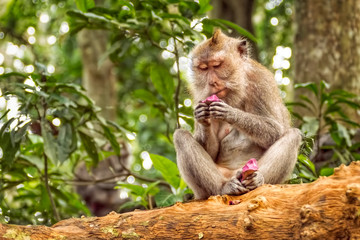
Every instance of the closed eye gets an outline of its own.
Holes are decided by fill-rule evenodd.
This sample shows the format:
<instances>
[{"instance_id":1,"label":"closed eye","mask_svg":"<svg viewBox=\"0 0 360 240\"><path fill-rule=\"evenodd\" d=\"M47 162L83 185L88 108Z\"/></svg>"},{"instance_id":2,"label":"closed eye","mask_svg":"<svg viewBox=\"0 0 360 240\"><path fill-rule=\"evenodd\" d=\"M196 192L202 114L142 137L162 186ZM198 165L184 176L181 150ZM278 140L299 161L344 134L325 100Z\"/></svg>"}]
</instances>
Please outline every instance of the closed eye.
<instances>
[{"instance_id":1,"label":"closed eye","mask_svg":"<svg viewBox=\"0 0 360 240\"><path fill-rule=\"evenodd\" d=\"M220 67L222 63L220 62L215 62L211 65L215 68L216 68Z\"/></svg>"},{"instance_id":2,"label":"closed eye","mask_svg":"<svg viewBox=\"0 0 360 240\"><path fill-rule=\"evenodd\" d=\"M201 70L208 70L208 66L205 64L201 64L197 67Z\"/></svg>"}]
</instances>

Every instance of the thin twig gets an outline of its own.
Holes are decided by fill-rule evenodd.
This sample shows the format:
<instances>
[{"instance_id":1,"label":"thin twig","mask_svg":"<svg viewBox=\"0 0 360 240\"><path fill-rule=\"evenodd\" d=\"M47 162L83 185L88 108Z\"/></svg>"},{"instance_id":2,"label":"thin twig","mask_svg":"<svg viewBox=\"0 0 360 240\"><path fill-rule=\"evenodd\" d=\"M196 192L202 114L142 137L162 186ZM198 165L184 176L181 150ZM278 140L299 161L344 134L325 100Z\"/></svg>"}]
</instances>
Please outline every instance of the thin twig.
<instances>
[{"instance_id":1,"label":"thin twig","mask_svg":"<svg viewBox=\"0 0 360 240\"><path fill-rule=\"evenodd\" d=\"M175 57L175 59L177 67L177 78L178 82L176 90L174 97L175 106L175 110L176 116L177 124L176 128L180 128L179 115L179 98L181 86L180 68L179 63L179 54L177 44L177 39L174 37L173 36L174 41L174 45L175 53L174 51ZM172 27L173 29L173 25L171 25Z\"/></svg>"},{"instance_id":2,"label":"thin twig","mask_svg":"<svg viewBox=\"0 0 360 240\"><path fill-rule=\"evenodd\" d=\"M57 211L55 203L53 198L51 192L49 184L48 173L48 159L45 153L43 154L44 158L44 172L45 184L47 192L49 197L53 212L54 216L56 221L60 221L60 217L58 211Z\"/></svg>"},{"instance_id":3,"label":"thin twig","mask_svg":"<svg viewBox=\"0 0 360 240\"><path fill-rule=\"evenodd\" d=\"M120 165L121 165L124 170L128 172L128 174L134 176L134 177L147 182L154 182L159 181L159 180L155 179L147 178L140 175L134 173L124 165L120 158L120 156L116 156L118 157L118 161ZM166 186L167 187L171 189L171 188L170 184L164 181L161 180L160 179L159 186L160 185Z\"/></svg>"}]
</instances>

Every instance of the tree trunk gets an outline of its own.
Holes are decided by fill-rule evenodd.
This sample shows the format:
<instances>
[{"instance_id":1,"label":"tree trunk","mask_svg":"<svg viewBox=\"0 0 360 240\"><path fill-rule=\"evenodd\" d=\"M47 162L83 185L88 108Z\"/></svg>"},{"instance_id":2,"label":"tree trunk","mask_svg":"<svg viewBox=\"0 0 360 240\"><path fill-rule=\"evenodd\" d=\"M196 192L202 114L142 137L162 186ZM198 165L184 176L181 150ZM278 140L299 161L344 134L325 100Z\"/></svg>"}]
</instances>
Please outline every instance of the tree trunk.
<instances>
[{"instance_id":1,"label":"tree trunk","mask_svg":"<svg viewBox=\"0 0 360 240\"><path fill-rule=\"evenodd\" d=\"M75 218L61 221L52 227L34 226L0 225L0 239L19 237L19 239L68 239L328 239L360 239L360 162L354 162L348 167L342 166L335 170L333 177L322 177L311 184L287 185L265 185L247 194L240 196L216 196L204 201L195 201L183 204L179 203L171 207L145 211L138 211L122 214L111 213L105 217ZM238 204L229 205L229 200Z\"/></svg>"},{"instance_id":2,"label":"tree trunk","mask_svg":"<svg viewBox=\"0 0 360 240\"><path fill-rule=\"evenodd\" d=\"M213 9L211 12L211 18L215 18L224 19L235 23L254 35L254 30L252 22L252 14L253 12L254 0L212 0ZM253 42L252 51L253 58L257 59L257 49L255 44ZM234 37L238 36L235 31L232 35Z\"/></svg>"},{"instance_id":3,"label":"tree trunk","mask_svg":"<svg viewBox=\"0 0 360 240\"><path fill-rule=\"evenodd\" d=\"M345 1L337 0L302 0L300 1L295 1L295 8L297 29L294 46L295 68L295 83L310 82L320 82L322 79L331 84L332 89L343 89L351 92L360 95L360 0L349 0ZM353 120L360 122L359 114L353 110L349 113ZM304 92L297 91L296 98ZM300 108L298 113L302 114Z\"/></svg>"},{"instance_id":4,"label":"tree trunk","mask_svg":"<svg viewBox=\"0 0 360 240\"><path fill-rule=\"evenodd\" d=\"M89 96L95 101L96 105L100 107L102 116L108 120L116 120L116 106L117 100L116 83L116 79L113 68L113 64L108 58L101 63L100 60L106 51L107 42L108 40L106 31L100 30L83 29L78 35L78 42L81 50L83 67L83 84Z\"/></svg>"}]
</instances>

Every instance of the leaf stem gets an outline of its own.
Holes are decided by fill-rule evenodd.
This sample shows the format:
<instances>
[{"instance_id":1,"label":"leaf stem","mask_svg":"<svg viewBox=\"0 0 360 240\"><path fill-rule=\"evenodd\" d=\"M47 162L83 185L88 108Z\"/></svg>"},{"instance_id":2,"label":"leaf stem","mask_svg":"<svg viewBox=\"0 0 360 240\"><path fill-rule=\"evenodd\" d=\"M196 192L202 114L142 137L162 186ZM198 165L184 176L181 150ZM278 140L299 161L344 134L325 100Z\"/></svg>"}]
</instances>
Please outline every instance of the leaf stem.
<instances>
[{"instance_id":1,"label":"leaf stem","mask_svg":"<svg viewBox=\"0 0 360 240\"><path fill-rule=\"evenodd\" d=\"M48 159L45 153L43 154L44 158L44 176L45 184L47 192L47 193L49 197L53 212L55 220L58 221L60 221L60 217L58 211L57 211L55 203L51 193L51 190L49 185L48 170Z\"/></svg>"},{"instance_id":2,"label":"leaf stem","mask_svg":"<svg viewBox=\"0 0 360 240\"><path fill-rule=\"evenodd\" d=\"M179 63L179 53L177 45L177 39L174 37L173 36L174 42L174 50L175 58L177 69L177 80L178 82L176 90L174 97L175 106L175 110L177 123L176 129L180 128L179 113L179 98L181 86L180 68ZM173 29L173 24L172 27Z\"/></svg>"}]
</instances>

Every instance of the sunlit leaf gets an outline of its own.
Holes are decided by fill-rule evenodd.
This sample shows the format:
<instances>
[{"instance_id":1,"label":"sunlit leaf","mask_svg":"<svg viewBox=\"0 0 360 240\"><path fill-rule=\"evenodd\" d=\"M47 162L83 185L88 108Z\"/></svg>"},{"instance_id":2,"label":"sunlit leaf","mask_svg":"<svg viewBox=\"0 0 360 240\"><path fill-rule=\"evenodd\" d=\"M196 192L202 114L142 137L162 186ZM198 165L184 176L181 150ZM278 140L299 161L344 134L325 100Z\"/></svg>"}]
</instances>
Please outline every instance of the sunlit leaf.
<instances>
[{"instance_id":1,"label":"sunlit leaf","mask_svg":"<svg viewBox=\"0 0 360 240\"><path fill-rule=\"evenodd\" d=\"M200 9L198 10L198 14L200 14L201 15L206 13L212 10L213 8L211 4L210 5L210 0L199 0Z\"/></svg>"},{"instance_id":2,"label":"sunlit leaf","mask_svg":"<svg viewBox=\"0 0 360 240\"><path fill-rule=\"evenodd\" d=\"M78 9L84 12L86 12L90 9L94 7L95 7L95 3L94 0L75 0L75 2L77 6Z\"/></svg>"},{"instance_id":3,"label":"sunlit leaf","mask_svg":"<svg viewBox=\"0 0 360 240\"><path fill-rule=\"evenodd\" d=\"M150 157L153 163L154 168L160 171L165 180L171 185L175 188L178 188L180 183L180 176L179 171L176 164L170 160L162 156L153 154L150 154Z\"/></svg>"},{"instance_id":4,"label":"sunlit leaf","mask_svg":"<svg viewBox=\"0 0 360 240\"><path fill-rule=\"evenodd\" d=\"M334 168L330 168L324 167L320 169L319 175L322 176L329 176L333 174L334 172Z\"/></svg>"},{"instance_id":5,"label":"sunlit leaf","mask_svg":"<svg viewBox=\"0 0 360 240\"><path fill-rule=\"evenodd\" d=\"M348 131L345 126L341 125L343 124L337 123L338 127L339 137L344 139L346 144L350 147L352 144L350 135Z\"/></svg>"},{"instance_id":6,"label":"sunlit leaf","mask_svg":"<svg viewBox=\"0 0 360 240\"><path fill-rule=\"evenodd\" d=\"M141 186L133 184L119 183L117 188L119 189L120 187L125 188L130 190L132 194L134 194L138 196L143 196L145 193L145 189Z\"/></svg>"},{"instance_id":7,"label":"sunlit leaf","mask_svg":"<svg viewBox=\"0 0 360 240\"><path fill-rule=\"evenodd\" d=\"M298 161L310 170L311 170L311 171L314 176L318 175L316 173L315 165L305 156L301 154L299 154L298 157Z\"/></svg>"},{"instance_id":8,"label":"sunlit leaf","mask_svg":"<svg viewBox=\"0 0 360 240\"><path fill-rule=\"evenodd\" d=\"M318 96L319 93L318 88L316 84L317 83L309 82L307 83L299 83L294 85L295 89L301 88L305 88L308 89L313 92L315 96Z\"/></svg>"}]
</instances>

